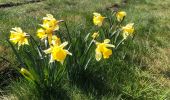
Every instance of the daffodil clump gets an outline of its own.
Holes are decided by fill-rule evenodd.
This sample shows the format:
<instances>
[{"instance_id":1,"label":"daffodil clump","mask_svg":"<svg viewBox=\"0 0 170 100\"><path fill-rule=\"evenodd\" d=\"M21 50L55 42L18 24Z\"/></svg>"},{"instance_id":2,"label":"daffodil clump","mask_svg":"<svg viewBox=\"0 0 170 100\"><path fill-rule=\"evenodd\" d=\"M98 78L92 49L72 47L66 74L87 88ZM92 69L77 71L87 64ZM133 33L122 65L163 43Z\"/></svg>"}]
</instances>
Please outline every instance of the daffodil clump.
<instances>
[{"instance_id":1,"label":"daffodil clump","mask_svg":"<svg viewBox=\"0 0 170 100\"><path fill-rule=\"evenodd\" d=\"M96 45L96 49L95 52L96 52L95 56L97 61L101 60L102 56L104 59L108 59L112 54L112 52L113 48L117 47L125 40L130 36L132 37L134 34L134 23L130 23L125 26L123 26L121 25L123 21L127 15L125 11L117 11L119 12L114 12L116 13L112 15L112 14L107 17L105 17L105 16L101 14L96 12L94 13L93 14L93 22L95 26L102 27L101 30L103 31L99 32L100 28L98 28L98 32L94 32L92 35L92 37ZM99 35L101 35L103 36L108 38L103 40L105 41L103 43L97 42L97 37L98 39ZM117 25L113 25L115 24L111 22L106 22L108 20L113 20L114 16L115 15L117 21ZM105 28L105 23L107 24L108 23L112 26ZM121 39L118 37L122 37L121 41L120 39L119 41L118 38ZM107 47L112 47L112 49L108 49ZM109 42L113 43L115 44L108 44ZM114 29L115 26L115 31ZM103 32L102 34L100 33ZM105 32L104 30L105 29Z\"/></svg>"},{"instance_id":2,"label":"daffodil clump","mask_svg":"<svg viewBox=\"0 0 170 100\"><path fill-rule=\"evenodd\" d=\"M87 34L85 33L82 34L78 31L76 35L75 36L77 37L71 37L73 38L71 43L70 50L72 52L72 56L70 57L69 58L67 63L69 79L73 81L81 81L83 77L81 79L81 75L84 74L86 74L86 70L92 65L90 64L98 63L109 60L107 59L114 59L113 54L116 55L118 47L120 47L123 42L128 40L129 38L134 36L134 28L133 24L129 23L131 24L124 25L124 22L125 18L127 15L125 11L120 11L116 12L112 12L115 14L110 13L109 15L105 14L97 13L99 12L94 12L92 17L92 21L95 27ZM74 65L72 66L70 68L70 65Z\"/></svg>"},{"instance_id":3,"label":"daffodil clump","mask_svg":"<svg viewBox=\"0 0 170 100\"><path fill-rule=\"evenodd\" d=\"M37 30L37 34L33 34L35 35L41 40L40 43L32 36L32 34L24 32L20 27L16 27L11 29L10 34L10 36L8 41L12 48L18 60L22 66L19 72L29 81L33 82L36 86L38 90L44 95L45 91L55 91L56 87L59 87L64 74L66 71L65 61L67 57L72 55L72 53L67 49L68 47L69 42L66 40L61 41L61 40L56 31L60 30L59 29L59 23L64 21L61 20L59 21L54 18L52 14L47 14L43 19L43 23L38 26L41 27ZM15 45L17 45L19 49L15 49ZM45 90L43 91L41 92L41 90Z\"/></svg>"},{"instance_id":4,"label":"daffodil clump","mask_svg":"<svg viewBox=\"0 0 170 100\"><path fill-rule=\"evenodd\" d=\"M46 90L53 91L57 87L61 85L63 77L67 72L70 79L77 78L80 72L85 70L89 67L91 63L102 61L109 59L112 59L113 53L116 53L116 49L126 40L130 37L134 36L134 24L130 23L126 25L122 25L124 20L127 15L123 10L119 12L115 12L115 14L110 14L109 16L105 15L105 16L99 13L95 12L92 17L94 25L96 26L92 32L91 30L88 34L86 33L81 33L83 29L79 30L75 30L71 33L65 21L63 20L56 20L51 14L47 14L43 19L42 24L39 25L40 28L36 30L38 31L33 35L37 36L40 41L38 41L29 33L24 32L20 27L16 27L11 29L10 34L9 41L8 41L12 48L17 58L21 65L20 73L28 80L34 83L39 90ZM62 23L64 23L63 27L67 30L60 31L59 28L62 27ZM17 45L19 49L15 49L15 45ZM112 23L115 22L115 18L117 23ZM75 38L71 35L74 34Z\"/></svg>"}]
</instances>

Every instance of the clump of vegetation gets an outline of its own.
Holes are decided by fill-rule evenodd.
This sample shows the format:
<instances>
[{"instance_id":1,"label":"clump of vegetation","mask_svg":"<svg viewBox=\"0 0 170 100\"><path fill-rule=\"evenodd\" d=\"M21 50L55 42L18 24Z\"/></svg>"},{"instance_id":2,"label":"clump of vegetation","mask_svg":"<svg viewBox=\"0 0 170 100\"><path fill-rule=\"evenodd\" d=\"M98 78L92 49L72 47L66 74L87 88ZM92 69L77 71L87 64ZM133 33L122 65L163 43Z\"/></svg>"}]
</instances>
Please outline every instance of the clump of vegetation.
<instances>
[{"instance_id":1,"label":"clump of vegetation","mask_svg":"<svg viewBox=\"0 0 170 100\"><path fill-rule=\"evenodd\" d=\"M74 30L80 33L74 33L77 34L73 37L70 33L67 24L64 20L56 20L51 14L47 14L43 19L43 24L39 25L43 28L38 29L37 36L42 40L36 41L32 35L25 32L19 27L12 28L9 40L7 40L16 56L18 61L21 65L20 73L29 81L33 83L40 95L39 95L41 99L48 99L48 98L52 99L57 98L56 92L63 86L64 75L68 72L69 79L75 83L82 78L81 76L83 71L86 75L86 70L91 64L95 64L96 62L101 60L108 59L112 54L112 50L116 55L116 51L113 49L117 49L123 41L127 39L129 36L133 36L134 28L132 23L128 24L125 26L121 27L121 24L126 16L126 12L122 11L111 13L108 17L104 17L100 14L95 12L93 18L93 23L98 27L94 28L98 30L91 35L89 32L85 37L81 34L87 34L78 30ZM63 22L67 31L67 35L62 33L59 27ZM117 24L114 26L114 15L116 15L117 20ZM17 49L14 45L18 45ZM69 54L70 57L66 58ZM69 49L64 49L67 47ZM97 42L102 41L104 42Z\"/></svg>"}]
</instances>

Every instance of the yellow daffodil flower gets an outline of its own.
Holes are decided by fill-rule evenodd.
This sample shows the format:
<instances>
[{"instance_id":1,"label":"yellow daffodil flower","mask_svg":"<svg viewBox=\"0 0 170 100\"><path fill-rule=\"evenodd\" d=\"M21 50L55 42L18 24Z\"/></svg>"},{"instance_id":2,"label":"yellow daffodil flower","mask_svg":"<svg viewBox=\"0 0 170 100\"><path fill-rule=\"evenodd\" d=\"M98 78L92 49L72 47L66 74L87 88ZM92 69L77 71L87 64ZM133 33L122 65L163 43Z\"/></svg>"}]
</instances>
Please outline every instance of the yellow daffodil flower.
<instances>
[{"instance_id":1,"label":"yellow daffodil flower","mask_svg":"<svg viewBox=\"0 0 170 100\"><path fill-rule=\"evenodd\" d=\"M57 36L53 35L52 38L52 44L55 45L60 45L61 43L60 37L59 39Z\"/></svg>"},{"instance_id":2,"label":"yellow daffodil flower","mask_svg":"<svg viewBox=\"0 0 170 100\"><path fill-rule=\"evenodd\" d=\"M117 12L116 16L118 21L119 21L119 22L123 20L123 19L126 15L126 12L122 11L118 12Z\"/></svg>"},{"instance_id":3,"label":"yellow daffodil flower","mask_svg":"<svg viewBox=\"0 0 170 100\"><path fill-rule=\"evenodd\" d=\"M12 28L12 31L10 31L10 41L14 43L14 44L18 44L18 48L19 47L22 45L26 45L24 44L28 45L29 43L28 42L27 35L28 37L27 33L23 32L21 28L20 27L19 27Z\"/></svg>"},{"instance_id":4,"label":"yellow daffodil flower","mask_svg":"<svg viewBox=\"0 0 170 100\"><path fill-rule=\"evenodd\" d=\"M111 54L112 56L112 50L107 48L107 47L111 47L114 48L115 46L111 44L109 44L110 40L109 39L105 39L103 43L96 42L97 47L95 51L96 52L95 56L97 61L101 60L102 56L102 54L104 59L108 59L110 56Z\"/></svg>"},{"instance_id":5,"label":"yellow daffodil flower","mask_svg":"<svg viewBox=\"0 0 170 100\"><path fill-rule=\"evenodd\" d=\"M125 39L129 36L133 36L134 29L133 24L134 26L134 23L130 23L126 25L127 26L122 27L123 33L123 38Z\"/></svg>"},{"instance_id":6,"label":"yellow daffodil flower","mask_svg":"<svg viewBox=\"0 0 170 100\"><path fill-rule=\"evenodd\" d=\"M45 39L47 36L47 34L46 34L44 29L40 28L39 30L38 28L37 35L40 39Z\"/></svg>"},{"instance_id":7,"label":"yellow daffodil flower","mask_svg":"<svg viewBox=\"0 0 170 100\"><path fill-rule=\"evenodd\" d=\"M92 36L93 39L97 39L95 38L99 37L99 32L94 32Z\"/></svg>"},{"instance_id":8,"label":"yellow daffodil flower","mask_svg":"<svg viewBox=\"0 0 170 100\"><path fill-rule=\"evenodd\" d=\"M50 62L54 62L55 60L60 62L62 65L67 55L72 55L72 53L71 53L67 50L63 49L68 43L69 42L65 42L60 45L54 45L52 46L48 49L44 51L47 55L48 54L51 53L51 57Z\"/></svg>"},{"instance_id":9,"label":"yellow daffodil flower","mask_svg":"<svg viewBox=\"0 0 170 100\"><path fill-rule=\"evenodd\" d=\"M53 32L57 30L59 30L59 22L63 22L61 20L59 21L56 20L53 16L54 15L48 14L47 13L46 17L43 18L43 24L41 24L42 28L40 28L37 32L37 36L41 39L49 38L48 39L48 41L51 46Z\"/></svg>"},{"instance_id":10,"label":"yellow daffodil flower","mask_svg":"<svg viewBox=\"0 0 170 100\"><path fill-rule=\"evenodd\" d=\"M47 30L49 30L46 32L50 32L54 31L59 30L59 21L56 20L53 16L54 15L48 14L47 13L46 17L43 18L43 25L40 25Z\"/></svg>"},{"instance_id":11,"label":"yellow daffodil flower","mask_svg":"<svg viewBox=\"0 0 170 100\"><path fill-rule=\"evenodd\" d=\"M101 14L97 13L93 13L94 17L93 15L93 21L94 25L96 25L100 27L100 25L101 27L104 20L106 17L103 17Z\"/></svg>"}]
</instances>

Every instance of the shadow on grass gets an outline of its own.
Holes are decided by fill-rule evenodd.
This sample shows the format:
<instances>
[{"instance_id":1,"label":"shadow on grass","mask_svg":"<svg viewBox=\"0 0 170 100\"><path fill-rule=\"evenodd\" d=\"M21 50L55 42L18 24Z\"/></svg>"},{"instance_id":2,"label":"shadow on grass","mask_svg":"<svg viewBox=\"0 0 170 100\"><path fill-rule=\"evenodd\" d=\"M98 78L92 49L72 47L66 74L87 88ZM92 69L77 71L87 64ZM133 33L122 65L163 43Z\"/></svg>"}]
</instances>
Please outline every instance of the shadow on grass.
<instances>
[{"instance_id":1,"label":"shadow on grass","mask_svg":"<svg viewBox=\"0 0 170 100\"><path fill-rule=\"evenodd\" d=\"M166 70L168 71L162 71L161 74L163 74L165 78L166 78L170 79L170 70Z\"/></svg>"},{"instance_id":2,"label":"shadow on grass","mask_svg":"<svg viewBox=\"0 0 170 100\"><path fill-rule=\"evenodd\" d=\"M95 99L100 99L109 95L114 98L120 97L123 98L133 99L133 95L137 95L137 93L133 93L132 90L137 91L136 88L134 88L139 80L136 78L138 77L136 74L137 72L135 67L136 63L134 63L134 59L136 59L132 57L137 55L131 54L133 53L131 48L127 48L127 46L124 47L126 48L121 48L117 50L113 51L113 56L108 59L107 60L103 59L99 62L93 61L96 63L90 64L86 70L85 70L82 68L73 66L74 68L70 74L70 76L71 84L74 85L84 92L87 95L93 95Z\"/></svg>"},{"instance_id":3,"label":"shadow on grass","mask_svg":"<svg viewBox=\"0 0 170 100\"><path fill-rule=\"evenodd\" d=\"M66 90L62 88L58 87L60 88L55 88L57 89L53 88L49 89L51 88L45 88L48 90L41 90L40 92L42 93L40 98L39 96L39 99L42 100L57 100L55 99L62 100L70 100L70 99L69 95L68 95ZM43 93L41 92L43 91Z\"/></svg>"},{"instance_id":4,"label":"shadow on grass","mask_svg":"<svg viewBox=\"0 0 170 100\"><path fill-rule=\"evenodd\" d=\"M81 71L77 74L76 74L73 76L77 76L72 79L71 80L71 84L74 85L75 85L85 93L88 95L89 94L91 94L97 98L99 98L110 93L111 93L112 89L111 88L107 83L107 80L105 75L100 75L104 73L89 71L91 70L86 69L86 70Z\"/></svg>"},{"instance_id":5,"label":"shadow on grass","mask_svg":"<svg viewBox=\"0 0 170 100\"><path fill-rule=\"evenodd\" d=\"M13 68L7 68L5 69L0 71L0 89L3 89L7 87L11 82L15 80L19 77L20 77L20 74Z\"/></svg>"},{"instance_id":6,"label":"shadow on grass","mask_svg":"<svg viewBox=\"0 0 170 100\"><path fill-rule=\"evenodd\" d=\"M24 79L22 78L24 77L21 77L17 80L19 81L13 81L7 89L10 90L9 96L11 94L15 97L17 97L17 100L57 100L55 99L60 100L70 100L70 98L67 92L67 90L66 90L61 87L57 87L53 86L44 88L39 88L37 87L32 83Z\"/></svg>"},{"instance_id":7,"label":"shadow on grass","mask_svg":"<svg viewBox=\"0 0 170 100\"><path fill-rule=\"evenodd\" d=\"M134 93L131 91L136 91L137 89L136 85L138 81L137 77L135 73L136 73L134 66L132 64L128 64L125 60L118 61L120 60L120 57L114 58L112 58L106 61L106 60L102 62L102 64L97 63L95 66L89 66L91 67L87 69L79 72L79 74L75 74L74 76L75 76L73 80L72 78L72 85L75 85L87 95L93 95L94 99L101 99L104 97L108 97L112 99L123 98L121 99L133 100L133 99L137 93L138 92Z\"/></svg>"}]
</instances>

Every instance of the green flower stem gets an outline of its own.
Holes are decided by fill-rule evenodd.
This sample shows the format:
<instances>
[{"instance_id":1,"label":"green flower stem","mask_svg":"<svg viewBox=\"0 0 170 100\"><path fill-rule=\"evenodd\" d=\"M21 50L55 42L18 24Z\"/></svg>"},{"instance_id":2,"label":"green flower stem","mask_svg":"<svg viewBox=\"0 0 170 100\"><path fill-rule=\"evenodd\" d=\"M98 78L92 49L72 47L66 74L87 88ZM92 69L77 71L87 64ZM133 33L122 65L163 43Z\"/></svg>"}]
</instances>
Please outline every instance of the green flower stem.
<instances>
[{"instance_id":1,"label":"green flower stem","mask_svg":"<svg viewBox=\"0 0 170 100\"><path fill-rule=\"evenodd\" d=\"M88 47L85 52L85 54L87 54L92 46L94 42L94 38L90 43Z\"/></svg>"},{"instance_id":2,"label":"green flower stem","mask_svg":"<svg viewBox=\"0 0 170 100\"><path fill-rule=\"evenodd\" d=\"M109 32L111 32L114 26L114 22L113 24L111 20L111 26ZM116 13L117 12L112 12L113 14L112 13L113 17Z\"/></svg>"},{"instance_id":3,"label":"green flower stem","mask_svg":"<svg viewBox=\"0 0 170 100\"><path fill-rule=\"evenodd\" d=\"M61 40L61 42L63 42L63 38L60 32L60 31L59 29L58 33Z\"/></svg>"},{"instance_id":4,"label":"green flower stem","mask_svg":"<svg viewBox=\"0 0 170 100\"><path fill-rule=\"evenodd\" d=\"M118 31L114 31L109 38L110 39L112 39L114 35L119 31L117 30Z\"/></svg>"},{"instance_id":5,"label":"green flower stem","mask_svg":"<svg viewBox=\"0 0 170 100\"><path fill-rule=\"evenodd\" d=\"M118 31L115 37L114 43L116 44L118 36L119 36L120 32L121 31Z\"/></svg>"},{"instance_id":6,"label":"green flower stem","mask_svg":"<svg viewBox=\"0 0 170 100\"><path fill-rule=\"evenodd\" d=\"M90 48L93 46L94 42L94 38L90 43L87 49L84 54L85 54L83 63L83 65L85 65L84 68L86 69L88 65L91 60L91 56L90 58L90 60L89 58L87 62L88 63L84 64L86 61L86 59L90 50Z\"/></svg>"},{"instance_id":7,"label":"green flower stem","mask_svg":"<svg viewBox=\"0 0 170 100\"><path fill-rule=\"evenodd\" d=\"M86 70L92 58L93 57L90 57L84 67L85 71Z\"/></svg>"},{"instance_id":8,"label":"green flower stem","mask_svg":"<svg viewBox=\"0 0 170 100\"><path fill-rule=\"evenodd\" d=\"M42 54L43 54L42 50L37 43L34 38L30 35L30 37L33 41L37 47L39 54L40 52L40 57L43 58Z\"/></svg>"},{"instance_id":9,"label":"green flower stem","mask_svg":"<svg viewBox=\"0 0 170 100\"><path fill-rule=\"evenodd\" d=\"M104 33L104 38L108 38L109 36L108 37L109 33L108 35L107 31L104 30L106 29L102 26L101 25L102 30Z\"/></svg>"},{"instance_id":10,"label":"green flower stem","mask_svg":"<svg viewBox=\"0 0 170 100\"><path fill-rule=\"evenodd\" d=\"M119 46L119 45L126 39L123 38L118 44L116 47L116 50Z\"/></svg>"}]
</instances>

